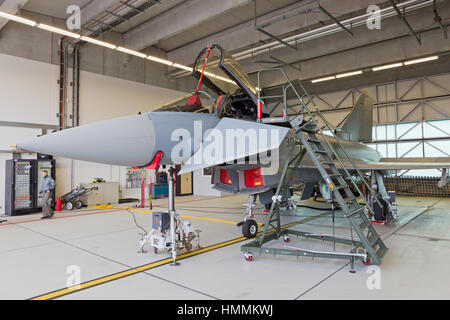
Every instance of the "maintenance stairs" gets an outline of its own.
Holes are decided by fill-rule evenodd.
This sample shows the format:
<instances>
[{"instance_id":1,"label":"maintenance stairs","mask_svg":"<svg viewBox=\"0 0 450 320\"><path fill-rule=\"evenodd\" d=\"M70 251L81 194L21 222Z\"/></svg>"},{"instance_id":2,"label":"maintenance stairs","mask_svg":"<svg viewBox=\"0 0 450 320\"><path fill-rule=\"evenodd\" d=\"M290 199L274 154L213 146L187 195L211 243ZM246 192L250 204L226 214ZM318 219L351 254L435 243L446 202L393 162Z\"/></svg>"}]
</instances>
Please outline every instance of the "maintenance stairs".
<instances>
[{"instance_id":1,"label":"maintenance stairs","mask_svg":"<svg viewBox=\"0 0 450 320\"><path fill-rule=\"evenodd\" d=\"M373 200L377 198L364 176L344 148L338 137L320 112L317 106L304 88L300 85L303 95L299 94L282 69L264 69L258 73L258 86L260 87L260 74L265 71L280 70L289 84L283 87L283 93L279 98L283 98L283 117L276 122L288 122L298 139L297 143L302 151L294 144L284 166L278 186L274 196L267 222L262 232L253 242L243 245L241 249L245 254L246 260L253 260L253 254L291 255L309 257L316 257L346 259L350 261L352 271L355 260L362 260L364 264L380 264L388 249L368 218L369 213L373 214L372 208L365 198L352 176L358 176L371 194ZM351 237L331 235L317 234L295 230L286 229L294 224L283 227L280 220L280 207L282 196L286 191L295 171L307 153L324 180L330 192L333 209L333 224L335 203L339 204L340 211L350 224ZM332 251L321 251L298 248L290 248L286 245L282 248L264 247L264 243L281 238L286 243L290 242L290 235L354 246L349 253ZM294 116L287 116L287 92L290 88L299 99L300 113ZM319 118L324 124L324 129L333 135L327 139L324 130L319 126ZM259 91L259 103L264 100ZM355 189L358 195L354 195L350 185ZM354 230L359 240L354 239L353 232ZM278 98L271 95L271 99ZM308 104L312 104L311 110ZM358 201L363 200L362 204Z\"/></svg>"}]
</instances>

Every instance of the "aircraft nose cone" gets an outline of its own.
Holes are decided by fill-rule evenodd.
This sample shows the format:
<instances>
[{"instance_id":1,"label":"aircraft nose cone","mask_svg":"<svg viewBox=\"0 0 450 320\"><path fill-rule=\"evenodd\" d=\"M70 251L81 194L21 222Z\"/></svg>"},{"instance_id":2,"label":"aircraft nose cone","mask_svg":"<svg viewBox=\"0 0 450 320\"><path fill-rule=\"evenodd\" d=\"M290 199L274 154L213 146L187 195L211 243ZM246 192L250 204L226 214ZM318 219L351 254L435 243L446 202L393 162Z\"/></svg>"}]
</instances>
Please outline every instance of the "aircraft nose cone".
<instances>
[{"instance_id":1,"label":"aircraft nose cone","mask_svg":"<svg viewBox=\"0 0 450 320\"><path fill-rule=\"evenodd\" d=\"M18 143L17 147L23 150L87 161L101 163L124 166L145 166L151 162L155 153L155 129L152 121L147 114L142 114L113 119L81 126L45 135L22 143Z\"/></svg>"}]
</instances>

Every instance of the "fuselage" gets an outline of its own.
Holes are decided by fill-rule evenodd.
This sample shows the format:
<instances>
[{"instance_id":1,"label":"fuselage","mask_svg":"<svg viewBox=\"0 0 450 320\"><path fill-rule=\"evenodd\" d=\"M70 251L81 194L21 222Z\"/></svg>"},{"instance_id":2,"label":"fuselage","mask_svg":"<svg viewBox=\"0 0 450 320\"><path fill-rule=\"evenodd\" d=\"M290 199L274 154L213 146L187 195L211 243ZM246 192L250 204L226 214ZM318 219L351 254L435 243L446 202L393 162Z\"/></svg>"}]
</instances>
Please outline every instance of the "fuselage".
<instances>
[{"instance_id":1,"label":"fuselage","mask_svg":"<svg viewBox=\"0 0 450 320\"><path fill-rule=\"evenodd\" d=\"M98 122L53 133L17 144L18 148L25 150L80 160L122 166L135 166L144 167L152 162L157 152L161 151L165 154L161 160L161 164L181 164L186 162L202 145L209 131L215 127L222 120L213 114L181 112L151 112L145 114L135 115ZM377 151L360 143L341 140L344 148L351 158L358 160L378 161L381 157ZM288 134L279 148L279 161L282 162L295 139L292 129ZM344 156L339 149L333 137L326 138L338 152L339 156ZM308 157L303 163L308 164Z\"/></svg>"}]
</instances>

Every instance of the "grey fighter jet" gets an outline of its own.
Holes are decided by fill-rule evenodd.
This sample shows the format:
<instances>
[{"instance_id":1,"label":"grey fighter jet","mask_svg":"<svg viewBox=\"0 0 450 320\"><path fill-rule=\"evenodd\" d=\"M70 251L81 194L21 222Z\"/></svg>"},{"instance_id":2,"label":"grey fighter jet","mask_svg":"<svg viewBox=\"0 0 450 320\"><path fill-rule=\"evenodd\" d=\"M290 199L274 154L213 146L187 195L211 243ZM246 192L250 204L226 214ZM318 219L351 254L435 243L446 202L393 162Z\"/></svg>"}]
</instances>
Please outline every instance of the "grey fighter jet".
<instances>
[{"instance_id":1,"label":"grey fighter jet","mask_svg":"<svg viewBox=\"0 0 450 320\"><path fill-rule=\"evenodd\" d=\"M193 74L200 82L195 92L148 113L124 117L85 125L49 134L17 144L19 149L69 158L112 165L156 168L161 164L183 164L180 174L204 168L212 168L212 183L216 189L226 193L249 194L249 206L242 226L244 235L251 239L258 232L251 208L257 196L263 205L269 208L283 168L290 150L299 154L303 149L288 122L297 114L284 114L280 117L268 112L265 102L258 99L258 90L236 61L220 45L211 45L200 52L194 64ZM331 147L341 142L346 152L361 171L371 176L382 199L388 200L389 196L383 184L383 176L386 171L410 169L450 168L450 158L440 162L424 159L419 162L385 162L377 151L359 142L371 140L372 131L373 101L364 93L359 99L342 128L336 131L334 137L322 136L318 140L327 139ZM324 199L330 200L330 195L324 180L311 158L306 155L290 181L291 185L305 184L302 199L310 198L315 191L321 193ZM354 166L347 161L343 161L344 167L354 173ZM441 186L449 181L444 170ZM284 194L282 199L287 199L289 195Z\"/></svg>"}]
</instances>

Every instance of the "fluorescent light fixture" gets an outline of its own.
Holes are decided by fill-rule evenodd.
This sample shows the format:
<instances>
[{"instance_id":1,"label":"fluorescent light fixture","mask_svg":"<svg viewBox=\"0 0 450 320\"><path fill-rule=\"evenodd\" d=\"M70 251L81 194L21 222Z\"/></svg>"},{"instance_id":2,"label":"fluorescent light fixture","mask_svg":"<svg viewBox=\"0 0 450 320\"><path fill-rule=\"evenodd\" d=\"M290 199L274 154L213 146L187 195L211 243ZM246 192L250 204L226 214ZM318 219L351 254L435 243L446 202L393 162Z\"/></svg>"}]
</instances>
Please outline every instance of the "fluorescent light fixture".
<instances>
[{"instance_id":1,"label":"fluorescent light fixture","mask_svg":"<svg viewBox=\"0 0 450 320\"><path fill-rule=\"evenodd\" d=\"M208 72L204 72L204 76L205 75L212 78L220 78L220 77L212 73Z\"/></svg>"},{"instance_id":2,"label":"fluorescent light fixture","mask_svg":"<svg viewBox=\"0 0 450 320\"><path fill-rule=\"evenodd\" d=\"M355 71L341 74L336 75L337 80L338 79L352 76L357 75L359 75L363 73L360 69L359 71Z\"/></svg>"},{"instance_id":3,"label":"fluorescent light fixture","mask_svg":"<svg viewBox=\"0 0 450 320\"><path fill-rule=\"evenodd\" d=\"M208 76L208 77L220 80L228 83L235 84L235 82L227 78L220 76L217 75L209 72L204 72L204 75Z\"/></svg>"},{"instance_id":4,"label":"fluorescent light fixture","mask_svg":"<svg viewBox=\"0 0 450 320\"><path fill-rule=\"evenodd\" d=\"M37 22L24 18L14 15L1 11L0 12L0 17L3 18L17 22L28 25L34 27L37 25Z\"/></svg>"},{"instance_id":5,"label":"fluorescent light fixture","mask_svg":"<svg viewBox=\"0 0 450 320\"><path fill-rule=\"evenodd\" d=\"M163 59L156 57L152 56L148 55L150 56L145 57L149 60L159 63L164 64L170 66L174 65L174 62Z\"/></svg>"},{"instance_id":6,"label":"fluorescent light fixture","mask_svg":"<svg viewBox=\"0 0 450 320\"><path fill-rule=\"evenodd\" d=\"M325 81L333 80L337 77L333 76L328 76L330 77L326 77L317 79L310 81L313 83L317 83Z\"/></svg>"},{"instance_id":7,"label":"fluorescent light fixture","mask_svg":"<svg viewBox=\"0 0 450 320\"><path fill-rule=\"evenodd\" d=\"M0 12L0 18L3 18L21 23L27 25L40 28L40 29L59 34L104 47L122 52L128 54L143 58L159 63L170 66L187 71L192 72L193 68L183 65L167 60L152 56L136 51L105 42L92 38L75 33L62 29L41 23L38 23L34 21L11 14L1 11ZM213 78L227 82L235 85L235 82L227 78L210 73L206 72L204 73L212 78Z\"/></svg>"},{"instance_id":8,"label":"fluorescent light fixture","mask_svg":"<svg viewBox=\"0 0 450 320\"><path fill-rule=\"evenodd\" d=\"M223 80L222 81L236 85L237 84L233 81L227 78L215 75L215 78L219 80Z\"/></svg>"},{"instance_id":9,"label":"fluorescent light fixture","mask_svg":"<svg viewBox=\"0 0 450 320\"><path fill-rule=\"evenodd\" d=\"M71 37L76 39L80 39L81 37L81 35L62 29L51 26L44 24L41 23L37 24L37 27L44 30L60 34L66 36Z\"/></svg>"},{"instance_id":10,"label":"fluorescent light fixture","mask_svg":"<svg viewBox=\"0 0 450 320\"><path fill-rule=\"evenodd\" d=\"M140 52L129 49L122 47L117 47L116 50L117 50L124 53L136 56L142 58L146 58L147 56L147 55Z\"/></svg>"},{"instance_id":11,"label":"fluorescent light fixture","mask_svg":"<svg viewBox=\"0 0 450 320\"><path fill-rule=\"evenodd\" d=\"M83 41L97 45L105 47L111 49L116 49L117 47L118 46L105 42L92 38L84 36L82 36L81 39Z\"/></svg>"},{"instance_id":12,"label":"fluorescent light fixture","mask_svg":"<svg viewBox=\"0 0 450 320\"><path fill-rule=\"evenodd\" d=\"M399 63L395 63L387 65L376 67L372 68L373 72L380 71L388 69L395 68L403 66L403 63L401 62Z\"/></svg>"},{"instance_id":13,"label":"fluorescent light fixture","mask_svg":"<svg viewBox=\"0 0 450 320\"><path fill-rule=\"evenodd\" d=\"M409 65L416 64L436 60L440 57L436 56L432 56L428 57L412 60L404 62L405 65Z\"/></svg>"},{"instance_id":14,"label":"fluorescent light fixture","mask_svg":"<svg viewBox=\"0 0 450 320\"><path fill-rule=\"evenodd\" d=\"M176 68L191 72L193 71L193 68L191 67L185 66L180 64L174 63L172 66Z\"/></svg>"}]
</instances>

